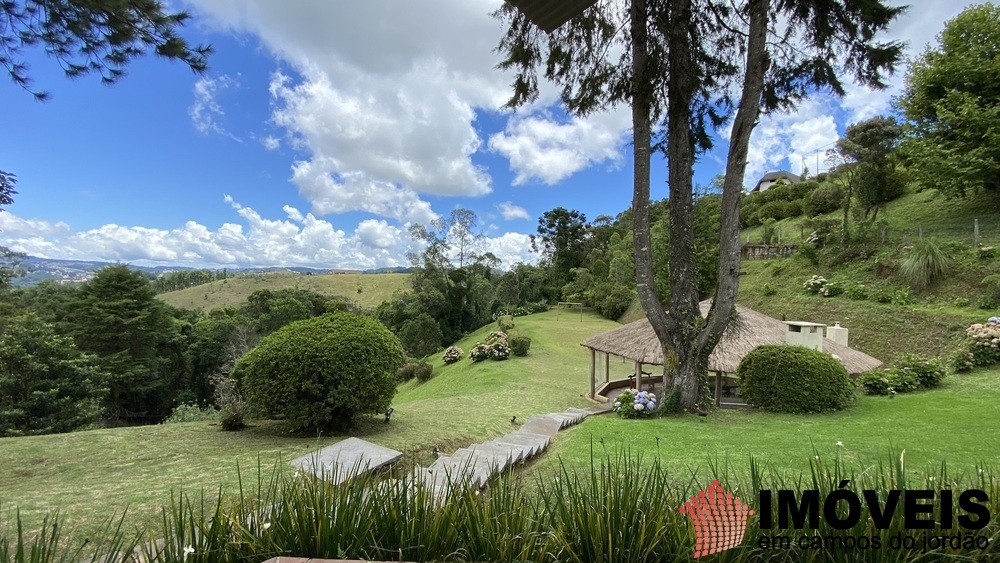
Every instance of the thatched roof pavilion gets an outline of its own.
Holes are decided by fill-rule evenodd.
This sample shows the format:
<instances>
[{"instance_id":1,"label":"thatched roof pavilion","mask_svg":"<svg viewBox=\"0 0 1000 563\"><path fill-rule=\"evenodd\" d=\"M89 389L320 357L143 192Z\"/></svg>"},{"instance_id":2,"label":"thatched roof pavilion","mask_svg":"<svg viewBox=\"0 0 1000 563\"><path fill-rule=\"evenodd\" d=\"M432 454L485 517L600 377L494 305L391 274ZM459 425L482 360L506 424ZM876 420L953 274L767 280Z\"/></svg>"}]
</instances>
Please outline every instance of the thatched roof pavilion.
<instances>
[{"instance_id":1,"label":"thatched roof pavilion","mask_svg":"<svg viewBox=\"0 0 1000 563\"><path fill-rule=\"evenodd\" d=\"M785 344L789 327L786 323L745 307L737 305L737 317L727 328L720 342L709 357L709 372L715 372L717 383L721 375L735 373L742 358L753 349L763 344ZM605 354L605 381L607 381L607 359L611 355L634 361L636 365L635 372L642 378L642 365L664 365L662 347L648 319L644 318L590 338L580 344L591 350L591 396L595 398L595 365L597 352ZM823 350L840 360L851 374L858 374L880 366L882 362L864 353L824 337L821 342ZM699 304L703 315L707 315L712 301L707 299Z\"/></svg>"}]
</instances>

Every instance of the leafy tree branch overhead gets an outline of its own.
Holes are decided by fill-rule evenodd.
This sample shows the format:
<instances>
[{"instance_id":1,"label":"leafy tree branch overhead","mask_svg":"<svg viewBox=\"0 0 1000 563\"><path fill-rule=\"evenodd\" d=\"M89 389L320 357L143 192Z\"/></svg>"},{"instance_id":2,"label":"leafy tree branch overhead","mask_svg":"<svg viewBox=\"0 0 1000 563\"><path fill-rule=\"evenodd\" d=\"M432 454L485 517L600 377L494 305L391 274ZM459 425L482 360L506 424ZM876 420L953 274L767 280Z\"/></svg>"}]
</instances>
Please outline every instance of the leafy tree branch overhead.
<instances>
[{"instance_id":1,"label":"leafy tree branch overhead","mask_svg":"<svg viewBox=\"0 0 1000 563\"><path fill-rule=\"evenodd\" d=\"M161 57L182 61L198 74L207 70L207 58L213 49L207 45L190 45L178 32L190 16L186 11L170 12L159 0L6 0L0 3L0 64L5 68L13 82L43 101L50 94L33 88L30 70L22 55L25 48L40 47L60 64L68 77L74 78L93 73L99 74L103 83L112 84L122 78L129 62L151 50Z\"/></svg>"},{"instance_id":2,"label":"leafy tree branch overhead","mask_svg":"<svg viewBox=\"0 0 1000 563\"><path fill-rule=\"evenodd\" d=\"M499 67L516 73L509 107L521 106L537 98L539 74L559 87L562 101L571 114L585 115L621 104L631 105L634 154L633 221L637 293L668 358L664 373L680 405L693 409L700 398L699 378L734 309L739 269L739 204L750 136L761 113L794 108L796 103L821 87L842 95L844 76L872 88L884 87L884 77L900 59L902 45L876 39L903 10L878 1L798 0L725 2L705 0L602 0L547 35L531 24L524 12L507 3L494 14L508 27L497 49L503 58ZM733 119L723 188L717 286L712 309L705 319L699 313L693 213L693 167L696 156L711 147L711 131ZM656 150L667 158L669 192L669 303L656 288L650 237L650 156ZM654 137L653 124L663 125L664 136Z\"/></svg>"}]
</instances>

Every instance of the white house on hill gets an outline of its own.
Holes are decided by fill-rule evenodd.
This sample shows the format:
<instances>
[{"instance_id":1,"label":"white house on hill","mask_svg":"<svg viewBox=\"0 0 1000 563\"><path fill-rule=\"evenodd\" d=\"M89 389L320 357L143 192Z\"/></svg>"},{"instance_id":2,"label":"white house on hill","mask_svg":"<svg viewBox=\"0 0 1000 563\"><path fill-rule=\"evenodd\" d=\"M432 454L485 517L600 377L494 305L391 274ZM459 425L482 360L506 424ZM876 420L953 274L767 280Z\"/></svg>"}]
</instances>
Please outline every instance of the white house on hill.
<instances>
[{"instance_id":1,"label":"white house on hill","mask_svg":"<svg viewBox=\"0 0 1000 563\"><path fill-rule=\"evenodd\" d=\"M802 181L801 176L785 171L775 171L764 174L757 183L754 188L750 190L750 193L765 191L780 181L790 184Z\"/></svg>"}]
</instances>

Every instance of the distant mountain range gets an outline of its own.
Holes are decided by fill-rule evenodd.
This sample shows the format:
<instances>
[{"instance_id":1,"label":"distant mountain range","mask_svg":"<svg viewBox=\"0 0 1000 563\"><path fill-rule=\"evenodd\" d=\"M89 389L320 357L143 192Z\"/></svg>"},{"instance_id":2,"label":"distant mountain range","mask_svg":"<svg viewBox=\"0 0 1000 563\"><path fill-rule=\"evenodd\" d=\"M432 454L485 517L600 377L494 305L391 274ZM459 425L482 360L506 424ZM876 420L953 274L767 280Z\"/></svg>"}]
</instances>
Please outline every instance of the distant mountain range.
<instances>
[{"instance_id":1,"label":"distant mountain range","mask_svg":"<svg viewBox=\"0 0 1000 563\"><path fill-rule=\"evenodd\" d=\"M12 280L14 286L26 286L33 285L45 280L54 280L60 283L82 283L89 280L97 270L115 263L111 262L64 260L29 257L21 261L21 268L27 273ZM279 271L289 271L306 274L349 273L408 273L410 268L400 267L365 270L340 269L336 268L324 269L301 267L258 267L254 268L225 268L231 273L257 273ZM153 277L170 272L200 269L191 267L171 266L147 266L128 264L129 267ZM206 268L220 271L223 268Z\"/></svg>"}]
</instances>

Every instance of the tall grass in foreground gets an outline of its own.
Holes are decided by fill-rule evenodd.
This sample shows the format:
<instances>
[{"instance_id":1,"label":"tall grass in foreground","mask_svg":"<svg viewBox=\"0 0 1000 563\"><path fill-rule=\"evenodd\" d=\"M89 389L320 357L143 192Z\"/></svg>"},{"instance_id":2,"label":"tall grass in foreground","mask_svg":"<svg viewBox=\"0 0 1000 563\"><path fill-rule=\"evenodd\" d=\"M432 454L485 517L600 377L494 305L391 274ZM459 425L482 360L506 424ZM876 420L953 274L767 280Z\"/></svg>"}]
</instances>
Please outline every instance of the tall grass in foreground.
<instances>
[{"instance_id":1,"label":"tall grass in foreground","mask_svg":"<svg viewBox=\"0 0 1000 563\"><path fill-rule=\"evenodd\" d=\"M935 240L928 238L921 238L913 246L909 252L903 259L900 265L900 272L905 280L915 289L922 290L944 277L952 263L951 259L941 248Z\"/></svg>"},{"instance_id":2,"label":"tall grass in foreground","mask_svg":"<svg viewBox=\"0 0 1000 563\"><path fill-rule=\"evenodd\" d=\"M952 475L944 464L934 472L907 472L902 454L871 466L846 466L838 459L812 459L810 472L791 476L763 467L751 458L748 471L717 464L704 476L671 474L655 460L645 464L639 456L621 453L607 458L594 458L589 468L579 471L563 466L557 475L524 483L515 473L507 473L480 490L457 483L446 502L413 480L364 475L337 487L315 478L259 469L254 483L241 483L238 496L177 494L163 511L159 525L130 534L112 520L102 543L73 543L62 529L57 515L46 520L42 530L30 534L17 525L0 531L0 561L32 562L96 560L112 562L136 557L151 562L259 561L282 554L307 557L403 561L450 560L503 561L688 561L696 544L692 526L678 508L714 479L758 510L758 490L819 490L820 526L815 530L761 530L759 513L750 518L742 545L707 559L715 561L827 561L1000 560L1000 484L989 467ZM883 502L891 490L919 489L955 491L950 501L957 517L959 491L982 488L989 496L990 524L974 533L988 543L985 548L924 550L923 535L941 536L963 534L955 518L944 530L905 530L901 502L888 530L878 530L863 500L860 525L845 531L835 530L823 516L822 500L848 479L847 489L863 497L862 490L873 490ZM831 542L877 538L886 547L895 536L915 537L915 544L904 549L809 549L798 544L799 536L818 536ZM760 547L759 540L781 533L792 538L790 549ZM934 511L940 513L943 495L935 494Z\"/></svg>"}]
</instances>

